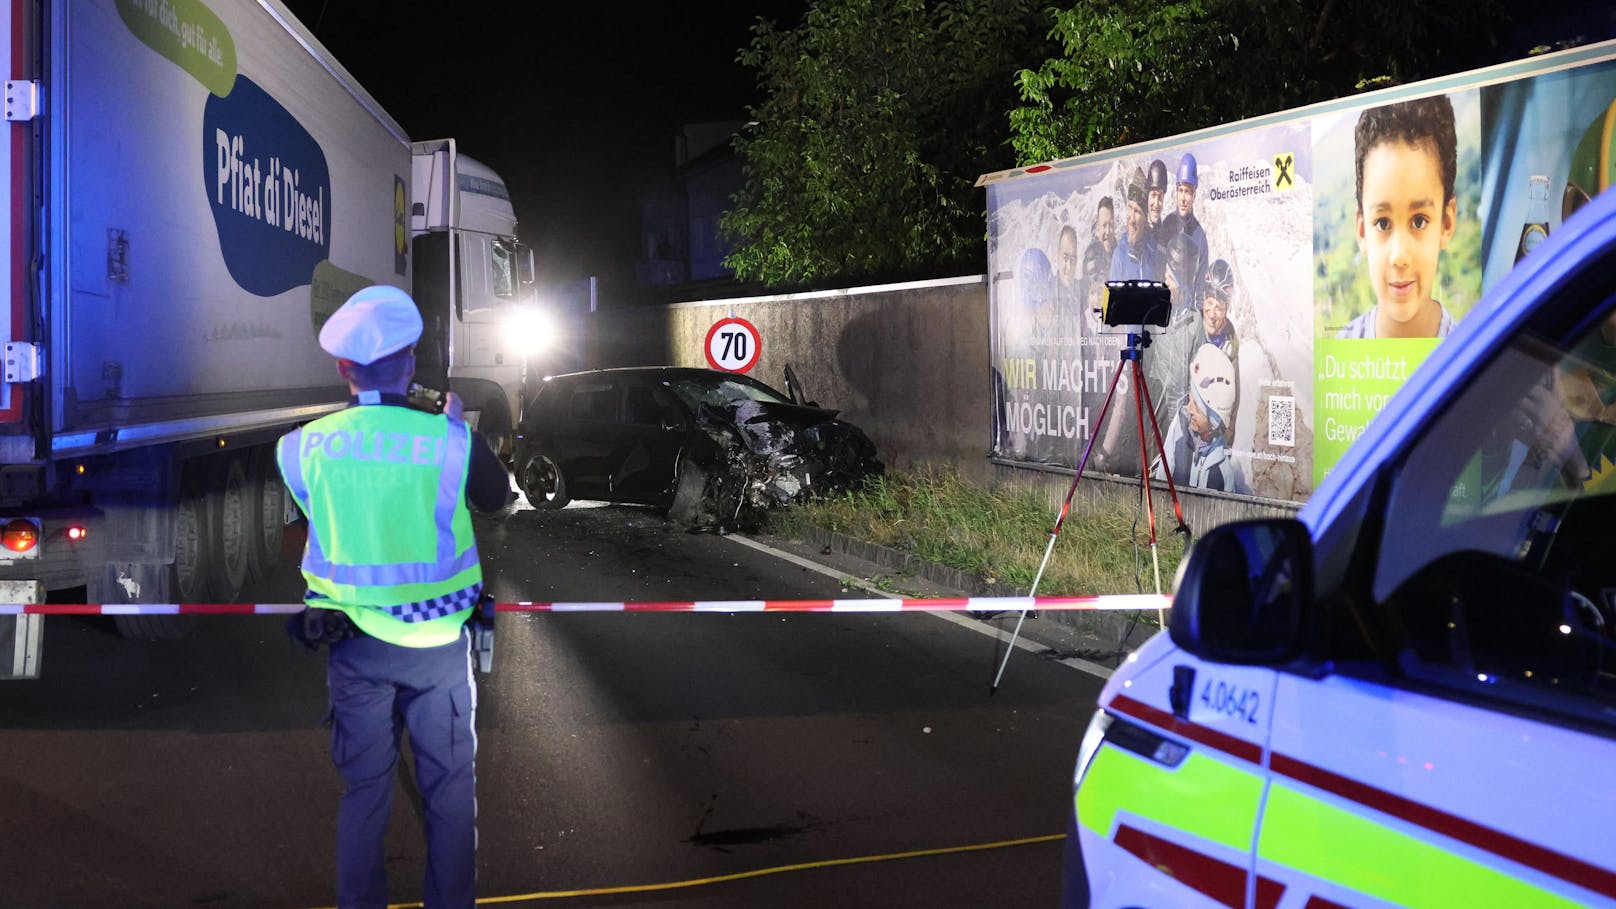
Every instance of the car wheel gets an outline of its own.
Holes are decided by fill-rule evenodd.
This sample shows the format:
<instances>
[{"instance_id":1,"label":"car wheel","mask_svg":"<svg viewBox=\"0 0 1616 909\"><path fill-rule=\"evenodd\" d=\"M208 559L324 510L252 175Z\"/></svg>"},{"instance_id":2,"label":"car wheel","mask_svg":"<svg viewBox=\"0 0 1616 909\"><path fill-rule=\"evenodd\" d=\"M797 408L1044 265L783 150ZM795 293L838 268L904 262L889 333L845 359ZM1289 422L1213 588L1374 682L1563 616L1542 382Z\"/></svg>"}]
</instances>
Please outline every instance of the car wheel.
<instances>
[{"instance_id":1,"label":"car wheel","mask_svg":"<svg viewBox=\"0 0 1616 909\"><path fill-rule=\"evenodd\" d=\"M530 505L537 509L562 509L570 502L563 476L558 465L546 455L536 453L526 460L517 479Z\"/></svg>"},{"instance_id":2,"label":"car wheel","mask_svg":"<svg viewBox=\"0 0 1616 909\"><path fill-rule=\"evenodd\" d=\"M679 462L676 490L668 511L668 517L678 525L691 529L698 529L713 525L715 512L707 496L709 472L685 457Z\"/></svg>"}]
</instances>

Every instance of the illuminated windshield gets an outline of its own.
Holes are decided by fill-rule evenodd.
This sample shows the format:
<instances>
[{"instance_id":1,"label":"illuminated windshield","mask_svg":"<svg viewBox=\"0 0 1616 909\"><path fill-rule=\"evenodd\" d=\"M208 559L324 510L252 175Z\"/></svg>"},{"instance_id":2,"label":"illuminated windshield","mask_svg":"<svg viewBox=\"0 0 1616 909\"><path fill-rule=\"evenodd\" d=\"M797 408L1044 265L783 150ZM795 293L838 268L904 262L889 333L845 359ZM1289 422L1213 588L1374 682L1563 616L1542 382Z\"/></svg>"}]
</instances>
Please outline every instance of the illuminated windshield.
<instances>
[{"instance_id":1,"label":"illuminated windshield","mask_svg":"<svg viewBox=\"0 0 1616 909\"><path fill-rule=\"evenodd\" d=\"M788 399L759 382L740 376L714 376L697 378L681 378L672 380L669 385L675 393L693 409L702 403L718 406L733 405L749 400L770 403L789 403Z\"/></svg>"}]
</instances>

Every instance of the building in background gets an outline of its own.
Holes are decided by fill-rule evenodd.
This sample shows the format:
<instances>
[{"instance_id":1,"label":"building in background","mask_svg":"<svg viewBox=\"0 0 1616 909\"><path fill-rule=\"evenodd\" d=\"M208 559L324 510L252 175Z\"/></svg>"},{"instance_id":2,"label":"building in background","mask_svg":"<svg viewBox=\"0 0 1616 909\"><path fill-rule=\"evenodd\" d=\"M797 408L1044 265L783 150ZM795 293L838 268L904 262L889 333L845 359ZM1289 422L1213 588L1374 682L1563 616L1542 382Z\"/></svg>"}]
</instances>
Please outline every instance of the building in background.
<instances>
[{"instance_id":1,"label":"building in background","mask_svg":"<svg viewBox=\"0 0 1616 909\"><path fill-rule=\"evenodd\" d=\"M670 182L642 198L641 247L635 271L640 294L648 303L741 295L758 291L738 281L722 261L731 250L720 234L719 225L743 179L742 158L730 147L734 135L746 125L741 121L716 121L683 125L674 142L674 170Z\"/></svg>"}]
</instances>

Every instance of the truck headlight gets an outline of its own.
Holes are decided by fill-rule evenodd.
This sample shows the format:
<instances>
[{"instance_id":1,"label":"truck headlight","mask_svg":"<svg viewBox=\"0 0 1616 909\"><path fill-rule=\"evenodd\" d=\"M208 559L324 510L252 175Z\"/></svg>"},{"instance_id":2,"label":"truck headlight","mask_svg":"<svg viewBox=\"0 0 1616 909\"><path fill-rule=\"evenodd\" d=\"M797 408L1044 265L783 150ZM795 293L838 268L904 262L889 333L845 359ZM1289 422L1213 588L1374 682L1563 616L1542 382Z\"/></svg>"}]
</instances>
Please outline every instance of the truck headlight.
<instances>
[{"instance_id":1,"label":"truck headlight","mask_svg":"<svg viewBox=\"0 0 1616 909\"><path fill-rule=\"evenodd\" d=\"M546 314L534 309L523 307L512 311L505 316L502 328L506 345L512 350L525 355L534 355L548 348L554 341L555 327L552 321Z\"/></svg>"}]
</instances>

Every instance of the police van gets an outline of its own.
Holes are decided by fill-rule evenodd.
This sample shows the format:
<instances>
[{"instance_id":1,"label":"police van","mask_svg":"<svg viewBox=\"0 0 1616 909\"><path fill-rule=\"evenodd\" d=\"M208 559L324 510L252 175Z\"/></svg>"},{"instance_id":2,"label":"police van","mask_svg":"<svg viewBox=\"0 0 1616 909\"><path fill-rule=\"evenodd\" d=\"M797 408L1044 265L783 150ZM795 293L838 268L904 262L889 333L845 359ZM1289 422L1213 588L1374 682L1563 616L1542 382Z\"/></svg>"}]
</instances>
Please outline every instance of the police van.
<instances>
[{"instance_id":1,"label":"police van","mask_svg":"<svg viewBox=\"0 0 1616 909\"><path fill-rule=\"evenodd\" d=\"M1616 906L1616 193L1604 193L1583 207L1509 273L1417 370L1296 516L1238 522L1205 533L1181 567L1168 629L1134 652L1108 682L1080 747L1066 850L1064 904L1100 907L1339 907Z\"/></svg>"}]
</instances>

